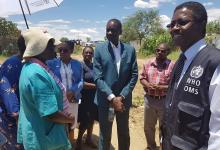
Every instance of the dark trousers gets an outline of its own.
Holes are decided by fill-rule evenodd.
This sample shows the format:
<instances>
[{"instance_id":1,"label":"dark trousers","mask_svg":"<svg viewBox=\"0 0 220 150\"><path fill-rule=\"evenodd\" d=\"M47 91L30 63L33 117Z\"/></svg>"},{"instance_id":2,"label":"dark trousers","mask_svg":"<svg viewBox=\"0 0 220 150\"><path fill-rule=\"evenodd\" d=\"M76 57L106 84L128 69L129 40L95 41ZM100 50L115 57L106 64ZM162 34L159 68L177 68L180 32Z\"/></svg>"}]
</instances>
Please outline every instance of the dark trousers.
<instances>
[{"instance_id":1,"label":"dark trousers","mask_svg":"<svg viewBox=\"0 0 220 150\"><path fill-rule=\"evenodd\" d=\"M127 109L127 110L121 113L122 112L116 112L117 134L118 136L118 150L129 150L130 145L129 126L129 109ZM98 106L99 114L100 135L99 140L99 150L109 150L110 148L111 143L112 127L112 123L114 122L109 122L108 119L108 108L103 108L100 106Z\"/></svg>"}]
</instances>

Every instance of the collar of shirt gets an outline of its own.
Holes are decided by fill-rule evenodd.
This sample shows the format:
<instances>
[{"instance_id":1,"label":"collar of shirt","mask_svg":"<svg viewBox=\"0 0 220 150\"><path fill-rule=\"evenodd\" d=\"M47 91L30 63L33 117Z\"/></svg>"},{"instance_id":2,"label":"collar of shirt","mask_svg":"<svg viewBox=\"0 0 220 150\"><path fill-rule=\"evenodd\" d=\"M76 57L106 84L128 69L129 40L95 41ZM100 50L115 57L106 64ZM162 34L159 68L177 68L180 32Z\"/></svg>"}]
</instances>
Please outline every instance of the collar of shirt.
<instances>
[{"instance_id":1,"label":"collar of shirt","mask_svg":"<svg viewBox=\"0 0 220 150\"><path fill-rule=\"evenodd\" d=\"M177 84L177 86L178 86L184 75L187 70L193 59L196 55L197 54L206 46L205 40L203 39L202 39L198 41L194 44L188 49L186 50L184 54L186 57L186 58L182 72L179 80Z\"/></svg>"},{"instance_id":2,"label":"collar of shirt","mask_svg":"<svg viewBox=\"0 0 220 150\"><path fill-rule=\"evenodd\" d=\"M189 61L193 59L196 55L196 54L202 50L206 45L205 41L206 40L202 39L198 41L194 44L188 49L186 50L184 54L186 56L187 62L189 59Z\"/></svg>"},{"instance_id":3,"label":"collar of shirt","mask_svg":"<svg viewBox=\"0 0 220 150\"><path fill-rule=\"evenodd\" d=\"M119 40L118 42L118 45L117 46L115 45L110 41L111 47L114 49L121 49L121 45Z\"/></svg>"},{"instance_id":4,"label":"collar of shirt","mask_svg":"<svg viewBox=\"0 0 220 150\"><path fill-rule=\"evenodd\" d=\"M156 59L157 58L155 58L151 60L151 65L152 65L157 67L158 65ZM166 59L163 63L163 65L167 66L168 65L170 60L168 59Z\"/></svg>"}]
</instances>

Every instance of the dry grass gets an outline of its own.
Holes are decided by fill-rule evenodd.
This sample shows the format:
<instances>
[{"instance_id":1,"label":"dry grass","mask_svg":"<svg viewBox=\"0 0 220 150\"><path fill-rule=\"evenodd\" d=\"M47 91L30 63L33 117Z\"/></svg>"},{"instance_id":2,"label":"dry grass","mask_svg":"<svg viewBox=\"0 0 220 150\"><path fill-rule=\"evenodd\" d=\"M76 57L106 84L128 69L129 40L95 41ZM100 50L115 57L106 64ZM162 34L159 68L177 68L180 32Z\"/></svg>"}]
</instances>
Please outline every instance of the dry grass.
<instances>
[{"instance_id":1,"label":"dry grass","mask_svg":"<svg viewBox=\"0 0 220 150\"><path fill-rule=\"evenodd\" d=\"M141 84L140 85L139 77L138 75L138 80L133 92L133 104L135 107L143 105L144 99L144 91ZM138 57L137 61L138 65L138 71L139 75L142 69L142 67L144 63L145 59L139 59Z\"/></svg>"},{"instance_id":2,"label":"dry grass","mask_svg":"<svg viewBox=\"0 0 220 150\"><path fill-rule=\"evenodd\" d=\"M1 65L3 61L4 62L7 57L1 56L0 54L0 63Z\"/></svg>"}]
</instances>

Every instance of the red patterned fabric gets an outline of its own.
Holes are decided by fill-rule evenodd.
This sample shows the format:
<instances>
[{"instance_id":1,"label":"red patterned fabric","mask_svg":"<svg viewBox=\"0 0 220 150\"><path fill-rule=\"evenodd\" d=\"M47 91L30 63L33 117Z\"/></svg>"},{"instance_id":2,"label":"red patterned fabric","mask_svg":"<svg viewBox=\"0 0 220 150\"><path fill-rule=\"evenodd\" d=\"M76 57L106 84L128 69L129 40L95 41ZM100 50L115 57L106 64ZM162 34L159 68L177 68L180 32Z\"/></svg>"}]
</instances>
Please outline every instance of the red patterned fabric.
<instances>
[{"instance_id":1,"label":"red patterned fabric","mask_svg":"<svg viewBox=\"0 0 220 150\"><path fill-rule=\"evenodd\" d=\"M173 69L175 63L168 59L164 62L164 69L159 69L155 58L150 60L149 60L143 65L143 69L140 75L140 79L145 79L150 83L158 85L168 85L170 80L171 73ZM154 90L146 89L145 87L145 91L147 95L158 96L165 96L167 91L161 90Z\"/></svg>"}]
</instances>

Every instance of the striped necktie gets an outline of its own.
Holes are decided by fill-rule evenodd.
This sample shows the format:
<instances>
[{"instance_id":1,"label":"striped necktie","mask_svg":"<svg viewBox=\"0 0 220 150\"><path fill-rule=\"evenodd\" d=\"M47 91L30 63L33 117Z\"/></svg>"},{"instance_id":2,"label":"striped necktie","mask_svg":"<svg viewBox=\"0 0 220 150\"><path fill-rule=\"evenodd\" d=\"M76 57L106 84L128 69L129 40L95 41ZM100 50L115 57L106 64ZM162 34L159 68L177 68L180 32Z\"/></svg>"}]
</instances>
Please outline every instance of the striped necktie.
<instances>
[{"instance_id":1,"label":"striped necktie","mask_svg":"<svg viewBox=\"0 0 220 150\"><path fill-rule=\"evenodd\" d=\"M186 60L186 55L185 57L184 53L182 53L179 58L177 62L178 63L175 71L175 82L179 83L178 82L180 77L183 69L185 60Z\"/></svg>"}]
</instances>

